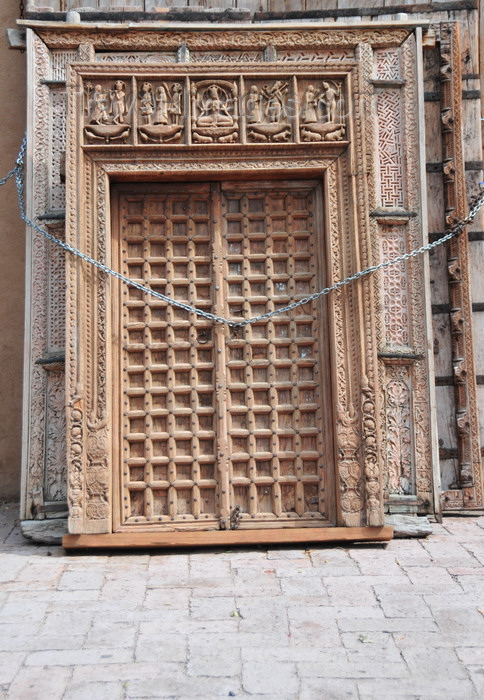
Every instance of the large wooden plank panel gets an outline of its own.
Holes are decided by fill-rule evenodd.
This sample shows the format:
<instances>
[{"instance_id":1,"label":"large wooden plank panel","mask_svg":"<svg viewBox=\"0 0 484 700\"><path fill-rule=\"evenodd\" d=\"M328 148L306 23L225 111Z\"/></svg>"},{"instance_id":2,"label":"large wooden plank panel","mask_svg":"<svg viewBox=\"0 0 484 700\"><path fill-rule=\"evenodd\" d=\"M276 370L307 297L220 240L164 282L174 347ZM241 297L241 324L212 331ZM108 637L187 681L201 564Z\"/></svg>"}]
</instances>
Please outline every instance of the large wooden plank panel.
<instances>
[{"instance_id":1,"label":"large wooden plank panel","mask_svg":"<svg viewBox=\"0 0 484 700\"><path fill-rule=\"evenodd\" d=\"M464 157L465 162L474 161L480 161L482 158L482 147L480 135L481 130L480 117L480 99L465 99L462 104L463 112L462 117L463 135Z\"/></svg>"},{"instance_id":2,"label":"large wooden plank panel","mask_svg":"<svg viewBox=\"0 0 484 700\"><path fill-rule=\"evenodd\" d=\"M456 448L457 444L454 395L454 388L452 384L451 386L436 386L436 399L438 414L438 424L439 446L446 448Z\"/></svg>"},{"instance_id":3,"label":"large wooden plank panel","mask_svg":"<svg viewBox=\"0 0 484 700\"><path fill-rule=\"evenodd\" d=\"M477 385L477 394L479 410L480 426L480 437L481 445L484 444L484 385Z\"/></svg>"},{"instance_id":4,"label":"large wooden plank panel","mask_svg":"<svg viewBox=\"0 0 484 700\"><path fill-rule=\"evenodd\" d=\"M473 332L475 352L475 369L477 375L484 375L484 312L478 312L473 314Z\"/></svg>"},{"instance_id":5,"label":"large wooden plank panel","mask_svg":"<svg viewBox=\"0 0 484 700\"><path fill-rule=\"evenodd\" d=\"M442 155L441 127L440 122L441 117L440 110L440 102L426 102L425 107L425 141L426 161L430 163L440 162Z\"/></svg>"},{"instance_id":6,"label":"large wooden plank panel","mask_svg":"<svg viewBox=\"0 0 484 700\"><path fill-rule=\"evenodd\" d=\"M442 177L442 172L429 172L427 175L427 190L428 212L428 229L430 233L444 231L445 226L444 221L444 216L445 210L443 198ZM439 161L442 160L440 156Z\"/></svg>"},{"instance_id":7,"label":"large wooden plank panel","mask_svg":"<svg viewBox=\"0 0 484 700\"><path fill-rule=\"evenodd\" d=\"M466 9L464 10L454 10L449 13L449 18L460 23L461 57L462 55L462 73L479 73L479 61L478 10L472 10Z\"/></svg>"},{"instance_id":8,"label":"large wooden plank panel","mask_svg":"<svg viewBox=\"0 0 484 700\"><path fill-rule=\"evenodd\" d=\"M431 301L432 304L449 304L449 296L447 280L447 253L445 247L445 243L431 251L429 255L431 287L432 296Z\"/></svg>"},{"instance_id":9,"label":"large wooden plank panel","mask_svg":"<svg viewBox=\"0 0 484 700\"><path fill-rule=\"evenodd\" d=\"M450 326L450 315L446 313L444 314L434 314L433 319L434 351L435 373L437 377L444 377L452 376L452 360L451 349Z\"/></svg>"},{"instance_id":10,"label":"large wooden plank panel","mask_svg":"<svg viewBox=\"0 0 484 700\"><path fill-rule=\"evenodd\" d=\"M444 493L455 488L459 472L458 461L455 457L451 459L440 459L441 485L441 491Z\"/></svg>"},{"instance_id":11,"label":"large wooden plank panel","mask_svg":"<svg viewBox=\"0 0 484 700\"><path fill-rule=\"evenodd\" d=\"M149 532L129 533L118 533L110 535L66 535L63 539L63 548L68 549L101 548L176 548L187 547L270 544L299 544L331 542L372 541L390 541L393 536L393 527L376 527L314 528L302 530L239 530L172 533Z\"/></svg>"},{"instance_id":12,"label":"large wooden plank panel","mask_svg":"<svg viewBox=\"0 0 484 700\"><path fill-rule=\"evenodd\" d=\"M484 242L478 241L474 241L469 244L470 248L470 254L469 258L470 262L471 290L471 298L473 303L484 303L484 277L483 273L484 267Z\"/></svg>"}]
</instances>

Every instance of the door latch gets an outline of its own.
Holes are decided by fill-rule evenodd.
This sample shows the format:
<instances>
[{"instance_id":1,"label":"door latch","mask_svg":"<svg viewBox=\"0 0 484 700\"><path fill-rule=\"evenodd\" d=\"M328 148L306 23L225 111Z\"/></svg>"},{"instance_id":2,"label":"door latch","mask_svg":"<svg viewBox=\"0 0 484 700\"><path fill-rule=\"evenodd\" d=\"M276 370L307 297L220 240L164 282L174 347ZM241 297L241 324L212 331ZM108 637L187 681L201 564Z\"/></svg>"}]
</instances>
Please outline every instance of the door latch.
<instances>
[{"instance_id":1,"label":"door latch","mask_svg":"<svg viewBox=\"0 0 484 700\"><path fill-rule=\"evenodd\" d=\"M233 510L230 517L230 530L234 530L238 529L241 518L241 514L240 505L237 504Z\"/></svg>"}]
</instances>

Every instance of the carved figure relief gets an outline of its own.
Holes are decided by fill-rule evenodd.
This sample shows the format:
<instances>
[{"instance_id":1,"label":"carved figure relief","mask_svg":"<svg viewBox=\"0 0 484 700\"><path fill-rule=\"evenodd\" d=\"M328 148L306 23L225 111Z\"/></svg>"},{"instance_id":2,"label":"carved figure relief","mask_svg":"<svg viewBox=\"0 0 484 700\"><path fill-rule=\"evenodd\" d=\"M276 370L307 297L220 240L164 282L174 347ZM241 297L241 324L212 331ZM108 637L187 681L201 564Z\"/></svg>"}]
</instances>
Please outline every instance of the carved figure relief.
<instances>
[{"instance_id":1,"label":"carved figure relief","mask_svg":"<svg viewBox=\"0 0 484 700\"><path fill-rule=\"evenodd\" d=\"M191 84L192 123L192 139L194 143L230 143L238 140L239 136L238 115L238 88L236 82L205 80Z\"/></svg>"},{"instance_id":2,"label":"carved figure relief","mask_svg":"<svg viewBox=\"0 0 484 700\"><path fill-rule=\"evenodd\" d=\"M169 84L163 83L154 88L151 83L146 82L142 84L139 103L141 125L138 130L142 142L168 143L180 141L184 129L183 122L183 86L179 83Z\"/></svg>"},{"instance_id":3,"label":"carved figure relief","mask_svg":"<svg viewBox=\"0 0 484 700\"><path fill-rule=\"evenodd\" d=\"M250 141L261 141L288 142L291 136L291 125L288 118L287 97L289 86L287 81L278 80L270 84L252 84L249 91L246 110L247 118L247 136Z\"/></svg>"},{"instance_id":4,"label":"carved figure relief","mask_svg":"<svg viewBox=\"0 0 484 700\"><path fill-rule=\"evenodd\" d=\"M192 143L218 145L241 142L265 144L287 143L296 141L324 143L347 140L344 119L344 87L342 82L323 78L320 73L312 83L308 78L283 74L278 80L268 79L260 72L254 71L236 76L230 75L224 80L208 78L200 80L182 73L177 81L170 75L146 73L141 65L130 79L113 76L109 81L106 67L84 80L84 131L86 144L114 143L119 145ZM299 115L300 139L295 137Z\"/></svg>"},{"instance_id":5,"label":"carved figure relief","mask_svg":"<svg viewBox=\"0 0 484 700\"><path fill-rule=\"evenodd\" d=\"M85 134L89 142L102 141L109 143L113 141L126 142L131 132L131 126L126 122L127 108L127 102L126 83L122 80L117 80L109 87L100 82L95 84L89 83L85 84L86 119Z\"/></svg>"},{"instance_id":6,"label":"carved figure relief","mask_svg":"<svg viewBox=\"0 0 484 700\"><path fill-rule=\"evenodd\" d=\"M300 116L300 133L302 141L337 141L345 139L345 126L342 116L344 112L342 93L342 85L333 81L323 81L319 88L316 83L308 84L300 96L301 111Z\"/></svg>"}]
</instances>

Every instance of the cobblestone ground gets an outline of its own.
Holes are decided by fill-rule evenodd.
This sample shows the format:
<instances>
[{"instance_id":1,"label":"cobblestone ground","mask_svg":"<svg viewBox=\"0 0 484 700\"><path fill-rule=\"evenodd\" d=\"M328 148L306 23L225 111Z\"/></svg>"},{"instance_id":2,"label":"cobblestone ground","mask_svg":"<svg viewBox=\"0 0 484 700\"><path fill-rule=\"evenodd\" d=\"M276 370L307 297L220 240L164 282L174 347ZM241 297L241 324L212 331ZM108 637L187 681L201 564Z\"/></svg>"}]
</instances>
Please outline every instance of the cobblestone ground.
<instances>
[{"instance_id":1,"label":"cobblestone ground","mask_svg":"<svg viewBox=\"0 0 484 700\"><path fill-rule=\"evenodd\" d=\"M394 540L388 544L286 548L104 554L66 554L61 548L32 545L23 539L15 522L17 505L0 506L0 699L23 700L121 700L163 698L273 698L277 700L347 698L396 700L406 698L484 699L484 518L446 518L426 540Z\"/></svg>"}]
</instances>

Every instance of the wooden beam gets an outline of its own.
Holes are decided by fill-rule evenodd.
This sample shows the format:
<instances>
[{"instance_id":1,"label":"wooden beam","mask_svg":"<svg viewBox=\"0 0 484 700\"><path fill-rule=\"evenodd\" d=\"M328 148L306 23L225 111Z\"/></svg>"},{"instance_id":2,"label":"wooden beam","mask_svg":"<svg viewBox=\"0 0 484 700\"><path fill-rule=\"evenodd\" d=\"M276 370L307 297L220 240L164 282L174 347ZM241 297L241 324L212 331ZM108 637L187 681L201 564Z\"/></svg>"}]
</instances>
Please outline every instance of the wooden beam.
<instances>
[{"instance_id":1,"label":"wooden beam","mask_svg":"<svg viewBox=\"0 0 484 700\"><path fill-rule=\"evenodd\" d=\"M172 532L129 532L125 531L111 534L89 535L64 535L61 545L66 549L105 548L109 549L128 548L172 548L238 545L283 544L301 544L331 542L372 541L379 542L392 540L394 527L383 526L381 527L351 527L284 529L270 530L266 529L256 530L244 530Z\"/></svg>"}]
</instances>

